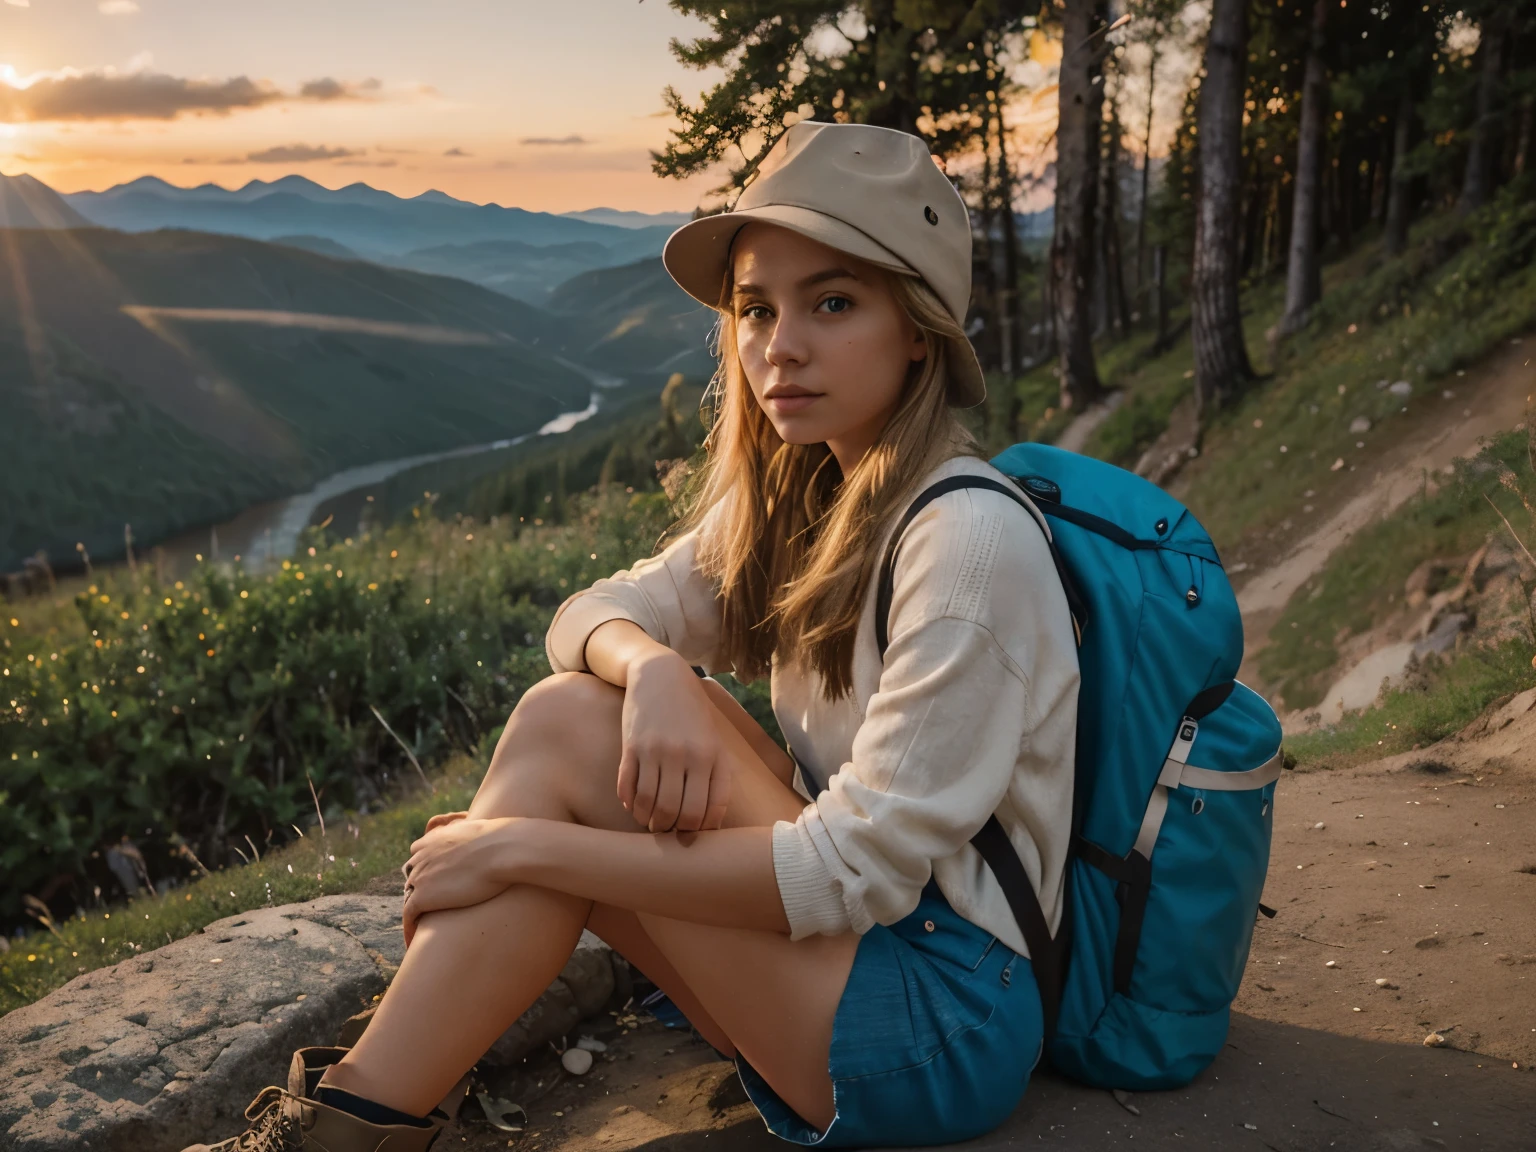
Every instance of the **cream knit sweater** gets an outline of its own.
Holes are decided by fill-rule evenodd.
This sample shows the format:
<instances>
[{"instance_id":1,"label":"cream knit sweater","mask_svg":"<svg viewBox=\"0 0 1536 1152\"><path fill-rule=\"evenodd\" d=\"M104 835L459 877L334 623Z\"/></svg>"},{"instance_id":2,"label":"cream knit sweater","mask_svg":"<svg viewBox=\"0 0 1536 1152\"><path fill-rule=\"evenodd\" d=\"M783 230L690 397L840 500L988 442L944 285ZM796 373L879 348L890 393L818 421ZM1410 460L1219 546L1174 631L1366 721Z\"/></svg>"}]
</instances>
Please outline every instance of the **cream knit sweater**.
<instances>
[{"instance_id":1,"label":"cream knit sweater","mask_svg":"<svg viewBox=\"0 0 1536 1152\"><path fill-rule=\"evenodd\" d=\"M891 924L912 911L930 874L954 910L1023 955L1028 950L1002 890L969 839L995 811L1023 863L1054 933L1058 925L1070 825L1079 667L1068 607L1048 549L1046 522L999 493L967 488L940 496L914 517L899 546L885 660L880 661L875 636L876 581L872 578L856 632L852 695L831 703L822 696L819 677L776 662L771 675L772 708L798 765L795 788L809 801L795 822L776 822L772 839L775 874L794 939ZM697 666L722 672L715 588L694 566L696 532L681 536L661 552L566 599L546 635L546 653L555 672L585 670L582 652L589 633L608 619L626 618ZM980 458L956 456L931 471L916 491L951 475L972 474L1008 482Z\"/></svg>"}]
</instances>

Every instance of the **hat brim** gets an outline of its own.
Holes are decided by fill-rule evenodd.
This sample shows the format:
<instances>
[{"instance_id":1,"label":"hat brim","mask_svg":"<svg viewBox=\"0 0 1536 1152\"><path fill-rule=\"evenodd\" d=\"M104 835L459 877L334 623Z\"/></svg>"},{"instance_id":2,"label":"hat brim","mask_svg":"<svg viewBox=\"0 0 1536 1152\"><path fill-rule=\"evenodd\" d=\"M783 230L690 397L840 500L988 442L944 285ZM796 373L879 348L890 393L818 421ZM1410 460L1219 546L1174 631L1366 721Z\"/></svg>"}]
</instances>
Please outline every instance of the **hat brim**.
<instances>
[{"instance_id":1,"label":"hat brim","mask_svg":"<svg viewBox=\"0 0 1536 1152\"><path fill-rule=\"evenodd\" d=\"M775 224L893 272L914 276L920 275L894 253L852 225L818 211L794 205L775 204L706 216L683 225L669 236L662 253L663 265L675 281L693 298L710 307L719 308L732 243L740 229L754 220ZM968 340L950 342L956 347L951 368L951 402L958 407L973 407L985 398L985 380L975 350Z\"/></svg>"}]
</instances>

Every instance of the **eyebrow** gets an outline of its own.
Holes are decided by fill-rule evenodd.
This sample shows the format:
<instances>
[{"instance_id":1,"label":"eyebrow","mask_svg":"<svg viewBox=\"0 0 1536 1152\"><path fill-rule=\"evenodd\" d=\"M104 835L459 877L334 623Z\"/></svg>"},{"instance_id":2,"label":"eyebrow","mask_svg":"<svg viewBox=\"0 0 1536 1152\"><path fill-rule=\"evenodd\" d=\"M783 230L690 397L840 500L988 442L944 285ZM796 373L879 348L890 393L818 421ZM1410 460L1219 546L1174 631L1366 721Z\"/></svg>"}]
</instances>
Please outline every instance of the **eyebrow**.
<instances>
[{"instance_id":1,"label":"eyebrow","mask_svg":"<svg viewBox=\"0 0 1536 1152\"><path fill-rule=\"evenodd\" d=\"M861 279L850 271L841 267L832 267L811 274L800 281L796 286L803 289L825 281L842 278L857 280ZM764 292L760 285L750 283L737 283L734 287L733 296Z\"/></svg>"}]
</instances>

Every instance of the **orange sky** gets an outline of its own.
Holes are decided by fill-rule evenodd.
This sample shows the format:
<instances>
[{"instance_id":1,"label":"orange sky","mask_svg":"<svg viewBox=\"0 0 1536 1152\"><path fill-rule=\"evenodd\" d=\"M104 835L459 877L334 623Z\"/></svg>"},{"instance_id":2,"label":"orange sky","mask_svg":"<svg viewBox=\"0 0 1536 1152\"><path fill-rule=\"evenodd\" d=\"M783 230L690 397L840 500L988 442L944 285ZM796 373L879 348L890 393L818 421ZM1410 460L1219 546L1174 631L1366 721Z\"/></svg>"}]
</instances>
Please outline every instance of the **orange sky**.
<instances>
[{"instance_id":1,"label":"orange sky","mask_svg":"<svg viewBox=\"0 0 1536 1152\"><path fill-rule=\"evenodd\" d=\"M602 206L653 212L691 210L724 178L723 169L679 183L651 173L649 151L663 149L676 122L663 108L661 92L670 83L691 102L720 79L718 70L694 72L675 62L668 41L701 35L705 25L678 15L662 0L88 0L0 0L0 173L29 172L62 191L96 190L152 173L184 187L210 181L229 187L297 172L331 188L359 180L408 197L433 188L464 199L555 212ZM1021 47L1019 66L1027 91L1007 112L1016 137L1011 154L1026 178L1020 208L1048 204L1059 46L1036 31ZM1160 91L1170 129L1183 85L1177 79ZM1124 94L1132 107L1144 101L1132 66Z\"/></svg>"},{"instance_id":2,"label":"orange sky","mask_svg":"<svg viewBox=\"0 0 1536 1152\"><path fill-rule=\"evenodd\" d=\"M262 0L0 0L0 172L29 172L62 191L97 189L152 173L181 186L211 181L229 187L297 172L333 188L357 180L407 196L435 188L463 199L563 212L601 205L646 211L690 210L719 176L667 181L651 173L649 150L661 150L675 121L662 110L661 90L670 82L691 100L718 79L717 73L691 71L674 62L667 40L697 35L704 26L676 15L662 0L430 0Z\"/></svg>"}]
</instances>

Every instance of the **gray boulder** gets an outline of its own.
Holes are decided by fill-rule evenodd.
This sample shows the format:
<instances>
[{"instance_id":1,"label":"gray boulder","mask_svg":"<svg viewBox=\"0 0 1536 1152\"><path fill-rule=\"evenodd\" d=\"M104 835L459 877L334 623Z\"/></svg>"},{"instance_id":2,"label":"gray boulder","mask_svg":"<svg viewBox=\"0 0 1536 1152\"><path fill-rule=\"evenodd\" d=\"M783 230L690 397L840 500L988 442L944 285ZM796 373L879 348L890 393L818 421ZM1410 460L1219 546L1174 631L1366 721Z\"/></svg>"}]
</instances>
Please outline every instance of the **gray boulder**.
<instances>
[{"instance_id":1,"label":"gray boulder","mask_svg":"<svg viewBox=\"0 0 1536 1152\"><path fill-rule=\"evenodd\" d=\"M265 1084L282 1082L293 1048L335 1043L342 1024L384 991L404 955L398 896L333 896L303 904L257 910L216 922L197 935L79 977L40 1001L0 1018L0 1148L8 1152L61 1152L88 1148L95 1152L173 1152L196 1140L229 1136L243 1128L243 1109ZM616 962L597 938L588 935L557 983L497 1042L496 1059L512 1061L601 1009L614 990Z\"/></svg>"}]
</instances>

